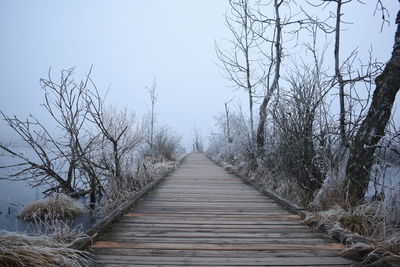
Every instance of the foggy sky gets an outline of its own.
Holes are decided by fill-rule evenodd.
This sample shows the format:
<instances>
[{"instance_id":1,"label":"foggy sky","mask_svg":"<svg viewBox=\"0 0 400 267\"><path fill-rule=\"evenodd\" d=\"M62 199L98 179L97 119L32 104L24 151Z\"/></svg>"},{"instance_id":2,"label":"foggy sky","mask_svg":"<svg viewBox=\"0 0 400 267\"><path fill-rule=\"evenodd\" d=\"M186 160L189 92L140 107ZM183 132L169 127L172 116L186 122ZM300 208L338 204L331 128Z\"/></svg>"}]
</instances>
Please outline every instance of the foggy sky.
<instances>
[{"instance_id":1,"label":"foggy sky","mask_svg":"<svg viewBox=\"0 0 400 267\"><path fill-rule=\"evenodd\" d=\"M227 1L222 0L192 1L177 0L135 1L131 0L103 1L94 0L88 1L75 0L71 1L28 1L2 0L0 4L0 88L1 92L0 110L9 115L15 114L23 119L31 113L40 118L46 118L43 108L39 106L43 101L43 93L39 84L39 79L46 76L50 66L54 74L58 74L61 69L76 67L76 78L78 79L89 70L90 66L94 66L92 77L100 91L105 92L109 86L108 103L131 109L140 117L149 109L149 98L145 85L150 86L156 76L159 99L156 107L160 125L167 124L184 138L184 145L190 149L192 130L194 125L202 129L204 135L208 135L214 124L213 117L223 110L223 103L235 96L235 103L242 101L246 108L245 93L233 90L230 83L221 76L214 50L214 40L218 42L230 36L225 26L223 15L227 7ZM393 22L398 8L397 0L385 1L390 12L391 27L386 26L380 34L380 15L373 16L375 1L371 1L366 7L356 4L346 6L344 18L354 24L345 26L348 30L343 32L344 55L358 46L364 56L371 44L374 48L375 55L383 61L388 61L393 43L395 26ZM9 132L1 122L0 140L13 140Z\"/></svg>"}]
</instances>

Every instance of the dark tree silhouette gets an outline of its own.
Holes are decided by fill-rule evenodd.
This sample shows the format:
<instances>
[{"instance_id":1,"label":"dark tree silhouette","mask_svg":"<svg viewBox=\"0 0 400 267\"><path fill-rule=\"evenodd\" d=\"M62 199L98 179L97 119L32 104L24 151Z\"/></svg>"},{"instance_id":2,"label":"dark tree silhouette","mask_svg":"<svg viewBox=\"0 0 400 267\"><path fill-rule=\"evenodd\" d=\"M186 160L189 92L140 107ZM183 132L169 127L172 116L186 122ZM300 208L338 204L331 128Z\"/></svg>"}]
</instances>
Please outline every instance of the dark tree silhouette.
<instances>
[{"instance_id":1,"label":"dark tree silhouette","mask_svg":"<svg viewBox=\"0 0 400 267\"><path fill-rule=\"evenodd\" d=\"M356 205L363 199L370 180L370 170L372 166L374 153L378 143L384 135L384 131L391 115L392 108L396 95L400 88L400 10L396 19L397 29L395 35L395 41L391 57L381 74L375 79L376 87L371 104L367 114L360 127L353 141L350 151L349 159L346 167L347 183L347 200L350 205Z\"/></svg>"}]
</instances>

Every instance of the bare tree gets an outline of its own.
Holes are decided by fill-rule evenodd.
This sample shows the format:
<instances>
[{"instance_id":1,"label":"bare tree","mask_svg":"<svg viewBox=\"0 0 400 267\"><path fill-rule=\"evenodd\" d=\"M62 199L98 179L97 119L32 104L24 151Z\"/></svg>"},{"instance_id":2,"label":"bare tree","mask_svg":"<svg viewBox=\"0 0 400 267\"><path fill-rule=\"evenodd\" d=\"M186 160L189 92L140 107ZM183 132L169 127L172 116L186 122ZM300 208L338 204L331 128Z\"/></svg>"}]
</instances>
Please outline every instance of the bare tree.
<instances>
[{"instance_id":1,"label":"bare tree","mask_svg":"<svg viewBox=\"0 0 400 267\"><path fill-rule=\"evenodd\" d=\"M48 79L41 79L41 84L45 94L45 101L43 105L57 125L57 132L52 134L48 127L40 122L33 116L24 121L15 117L10 117L1 112L3 118L28 147L32 150L38 160L31 159L1 144L0 148L16 159L18 163L0 167L15 170L5 179L22 180L27 180L34 186L46 184L51 185L45 192L65 192L72 196L82 196L97 189L95 185L86 180L97 179L90 174L89 169L84 167L86 155L91 149L92 138L84 128L87 121L88 113L85 99L88 89L90 70L85 79L78 83L74 81L73 76L74 68L61 71L59 84L53 80L49 70ZM90 184L88 190L79 189L79 186Z\"/></svg>"},{"instance_id":2,"label":"bare tree","mask_svg":"<svg viewBox=\"0 0 400 267\"><path fill-rule=\"evenodd\" d=\"M167 127L160 127L155 134L154 139L154 150L156 155L161 157L157 159L161 161L165 160L170 161L175 161L176 159L177 154L181 148L180 144L181 140L181 137L176 135Z\"/></svg>"},{"instance_id":3,"label":"bare tree","mask_svg":"<svg viewBox=\"0 0 400 267\"><path fill-rule=\"evenodd\" d=\"M203 147L203 139L202 134L200 129L199 129L194 126L193 129L193 151L202 152L203 152L204 148Z\"/></svg>"},{"instance_id":4,"label":"bare tree","mask_svg":"<svg viewBox=\"0 0 400 267\"><path fill-rule=\"evenodd\" d=\"M232 143L231 130L230 120L230 116L229 112L230 112L228 105L230 101L224 103L225 111L226 127L226 132L228 143Z\"/></svg>"},{"instance_id":5,"label":"bare tree","mask_svg":"<svg viewBox=\"0 0 400 267\"><path fill-rule=\"evenodd\" d=\"M151 87L146 87L148 90L150 97L151 102L150 121L150 139L149 141L150 149L153 153L154 139L154 134L156 121L155 106L158 98L158 94L156 91L157 86L156 83L156 78L154 78L153 83Z\"/></svg>"},{"instance_id":6,"label":"bare tree","mask_svg":"<svg viewBox=\"0 0 400 267\"><path fill-rule=\"evenodd\" d=\"M376 78L375 82L376 86L371 104L367 114L365 118L362 122L352 143L346 170L348 182L347 187L347 197L350 205L356 205L359 201L363 199L370 180L370 171L376 146L384 134L385 127L390 118L393 104L397 93L400 89L400 12L398 12L396 20L397 28L395 36L395 41L391 57L385 67L383 72Z\"/></svg>"},{"instance_id":7,"label":"bare tree","mask_svg":"<svg viewBox=\"0 0 400 267\"><path fill-rule=\"evenodd\" d=\"M230 108L229 105L231 103L232 99L224 103L224 112L220 114L221 115L215 117L216 125L220 127L223 132L227 142L232 144L233 140L233 136L232 132L233 132L231 120L232 120L232 113Z\"/></svg>"},{"instance_id":8,"label":"bare tree","mask_svg":"<svg viewBox=\"0 0 400 267\"><path fill-rule=\"evenodd\" d=\"M108 109L104 107L104 100L100 95L97 89L87 95L87 101L88 111L90 115L90 119L98 128L102 135L102 139L106 142L103 146L107 146L107 142L111 144L112 158L112 164L109 164L106 159L103 163L105 167L117 178L122 178L121 167L121 160L124 155L132 151L142 140L141 128L133 129L132 128L135 124L135 116L126 109L119 111L115 108L111 107Z\"/></svg>"},{"instance_id":9,"label":"bare tree","mask_svg":"<svg viewBox=\"0 0 400 267\"><path fill-rule=\"evenodd\" d=\"M233 40L230 41L232 48L231 50L225 50L216 45L216 52L225 73L225 77L230 81L238 88L244 89L248 95L250 118L250 128L253 139L254 139L254 96L257 86L263 81L264 77L263 69L260 66L260 60L257 54L255 21L251 19L251 9L249 5L249 0L229 0L230 7L225 16L226 25L233 36Z\"/></svg>"},{"instance_id":10,"label":"bare tree","mask_svg":"<svg viewBox=\"0 0 400 267\"><path fill-rule=\"evenodd\" d=\"M335 32L334 54L334 58L335 66L334 65L335 73L333 83L338 85L339 105L339 129L341 140L341 144L344 146L348 146L348 140L346 130L346 119L345 96L345 88L346 82L344 81L343 74L341 70L340 49L340 37L342 21L342 9L344 5L349 3L354 0L325 0L318 4L313 4L307 1L311 5L315 7L319 7L323 5L327 5L331 2L336 2L336 10L334 14L335 18L335 27L321 28L327 32Z\"/></svg>"},{"instance_id":11,"label":"bare tree","mask_svg":"<svg viewBox=\"0 0 400 267\"><path fill-rule=\"evenodd\" d=\"M345 107L345 98L344 87L345 85L342 74L340 70L340 34L341 28L342 4L352 2L348 0L346 1L338 0L334 0L337 4L336 14L335 37L334 53L335 63L335 77L337 81L339 88L339 99L340 105L339 122L339 126L341 138L342 145L347 145L347 139L345 127L345 116L346 112Z\"/></svg>"},{"instance_id":12,"label":"bare tree","mask_svg":"<svg viewBox=\"0 0 400 267\"><path fill-rule=\"evenodd\" d=\"M367 65L367 72L363 73L358 69L355 71L357 75L353 75L354 71L354 62L357 57L358 52L355 48L347 57L342 60L340 56L341 44L341 38L342 24L347 23L342 19L343 13L343 7L348 4L354 1L352 0L326 0L321 3L316 5L309 2L312 6L319 7L323 5L328 5L332 2L336 3L336 9L334 13L335 25L330 27L327 23L319 24L321 29L327 33L335 32L334 55L334 67L335 73L332 82L332 86L338 86L339 108L339 130L341 145L344 147L349 147L351 142L351 134L358 125L352 120L354 104L360 106L361 110L357 112L358 116L354 119L359 122L363 117L363 112L368 104L369 103L363 104L356 90L356 83L361 82L370 82L372 77L380 72L381 72L381 64L374 62L370 59ZM382 11L383 21L385 21L385 9L382 4ZM355 100L351 95L356 95ZM346 93L346 86L349 87ZM364 99L369 100L369 96ZM360 1L357 2L364 4Z\"/></svg>"},{"instance_id":13,"label":"bare tree","mask_svg":"<svg viewBox=\"0 0 400 267\"><path fill-rule=\"evenodd\" d=\"M64 159L61 159L61 163L57 163L58 156L53 154L52 149L48 147L53 141L48 141L53 139L45 127L35 118L32 115L31 118L24 121L19 119L16 117L10 117L1 112L3 118L7 123L22 140L25 143L33 150L39 161L36 161L27 157L22 153L18 153L11 148L4 145L0 144L0 148L17 161L17 163L4 165L0 166L3 169L7 169L11 171L6 177L2 177L2 179L18 181L22 180L26 180L34 187L46 184L51 186L47 192L58 191L63 191L70 194L75 192L72 183L72 179L68 179L67 175L61 170L60 166L64 165ZM60 154L64 154L63 150Z\"/></svg>"},{"instance_id":14,"label":"bare tree","mask_svg":"<svg viewBox=\"0 0 400 267\"><path fill-rule=\"evenodd\" d=\"M274 34L273 39L270 43L275 47L275 51L274 62L275 62L274 69L274 77L272 83L270 87L268 86L266 95L263 98L259 111L259 122L257 130L257 146L261 153L264 149L265 135L265 126L267 118L267 107L270 100L275 90L277 90L280 77L280 73L282 58L282 27L280 13L280 8L284 1L282 0L274 0L273 3L275 19L270 19L262 20L263 23L267 23L269 26L272 22L274 25Z\"/></svg>"},{"instance_id":15,"label":"bare tree","mask_svg":"<svg viewBox=\"0 0 400 267\"><path fill-rule=\"evenodd\" d=\"M265 134L267 119L268 106L276 90L279 90L279 83L281 76L282 61L284 57L283 42L283 38L284 28L288 29L285 32L291 35L291 39L298 37L299 33L302 29L310 29L316 24L323 28L325 23L316 21L309 16L305 16L301 18L296 18L296 14L292 16L291 4L294 3L290 0L274 0L262 5L260 0L258 6L270 8L272 2L273 17L264 13L261 9L257 12L257 16L252 19L260 24L257 34L257 39L261 40L261 43L265 43L268 45L266 51L261 50L262 53L270 62L269 66L265 66L263 85L265 89L265 93L262 99L259 111L259 121L257 129L257 136L256 140L259 154L263 154L265 142ZM287 15L281 16L281 12L284 6L288 10Z\"/></svg>"},{"instance_id":16,"label":"bare tree","mask_svg":"<svg viewBox=\"0 0 400 267\"><path fill-rule=\"evenodd\" d=\"M270 108L273 118L274 127L277 132L276 138L275 151L271 151L272 155L264 157L269 158L274 157L268 162L273 162L279 172L284 173L302 187L307 194L307 203L311 200L315 191L321 187L323 179L323 174L316 147L322 145L316 141L318 140L322 143L326 141L326 136L324 136L324 125L319 129L318 120L326 116L326 111L323 107L325 98L331 87L329 82L330 80L323 66L323 60L326 48L320 54L317 48L316 38L318 28L314 24L314 27L309 29L313 36L313 44L305 44L308 53L313 59L313 63L309 64L303 63L300 65L293 63L293 67L288 69L286 75L282 78L288 83L289 88L281 92L279 103L275 106Z\"/></svg>"}]
</instances>

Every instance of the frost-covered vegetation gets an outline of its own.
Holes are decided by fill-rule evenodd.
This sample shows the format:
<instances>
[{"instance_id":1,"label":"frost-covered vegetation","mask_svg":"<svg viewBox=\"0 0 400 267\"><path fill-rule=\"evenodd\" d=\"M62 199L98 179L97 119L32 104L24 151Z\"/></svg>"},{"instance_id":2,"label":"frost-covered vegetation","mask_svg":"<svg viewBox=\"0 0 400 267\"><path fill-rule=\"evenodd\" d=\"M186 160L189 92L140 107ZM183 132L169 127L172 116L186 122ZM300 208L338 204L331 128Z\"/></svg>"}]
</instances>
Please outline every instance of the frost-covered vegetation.
<instances>
[{"instance_id":1,"label":"frost-covered vegetation","mask_svg":"<svg viewBox=\"0 0 400 267\"><path fill-rule=\"evenodd\" d=\"M168 173L177 168L177 161L168 161L166 162L151 162L143 163L142 167L138 167L129 177L135 177L135 179L115 179L115 177L111 177L109 184L107 186L108 196L97 209L97 212L103 215L107 215L108 213L112 211L125 201L129 199L133 196L145 186L149 183L155 179Z\"/></svg>"},{"instance_id":2,"label":"frost-covered vegetation","mask_svg":"<svg viewBox=\"0 0 400 267\"><path fill-rule=\"evenodd\" d=\"M44 218L49 215L53 215L60 219L67 219L88 212L88 209L79 202L68 196L62 193L58 194L54 194L49 197L30 203L24 206L20 212L19 216L26 220L33 220L36 218Z\"/></svg>"},{"instance_id":3,"label":"frost-covered vegetation","mask_svg":"<svg viewBox=\"0 0 400 267\"><path fill-rule=\"evenodd\" d=\"M180 138L167 127L158 125L154 109L155 101L152 100L153 106L152 110L140 124L134 113L125 108L121 108L106 105L105 100L100 94L90 77L90 71L85 78L78 82L73 77L74 69L62 70L61 75L55 79L50 72L46 79L40 79L44 93L44 107L57 127L52 129L31 115L29 119L21 119L1 113L7 123L21 139L35 154L36 158L30 158L15 151L12 147L0 144L0 148L8 155L13 158L14 162L1 168L8 170L8 176L1 178L9 180L27 180L33 187L45 185L48 189L43 193L49 195L61 193L73 198L88 197L92 207L109 201L113 192L126 190L134 192L139 190L153 178L150 172L154 163L161 161L174 161L182 151L180 144ZM36 206L45 202L40 201Z\"/></svg>"},{"instance_id":4,"label":"frost-covered vegetation","mask_svg":"<svg viewBox=\"0 0 400 267\"><path fill-rule=\"evenodd\" d=\"M372 242L370 252L379 250L380 256L388 255L389 260L399 260L400 202L400 139L399 118L394 109L396 95L400 87L400 12L396 18L397 29L392 57L385 63L378 62L369 50L367 58L359 58L357 48L344 60L340 58L342 15L348 1L328 1L318 6L303 5L297 14L292 1L272 1L268 4L245 0L229 0L230 6L226 14L226 23L233 36L226 49L223 43L218 44L216 51L226 78L236 87L247 94L249 109L245 111L230 101L225 103L225 112L216 117L217 131L212 132L207 152L209 157L232 172L259 186L272 190L284 197L315 212L307 221L313 224L324 223L334 224L336 229L366 237ZM375 10L387 18L388 12L379 0ZM326 12L331 13L323 20L310 14L312 9L317 9L321 16ZM299 54L290 54L291 45L303 46ZM331 55L334 68L329 68L325 59ZM371 257L364 253L366 264L374 262ZM320 35L329 39L334 34L334 40L330 44ZM258 116L254 115L257 108Z\"/></svg>"},{"instance_id":5,"label":"frost-covered vegetation","mask_svg":"<svg viewBox=\"0 0 400 267\"><path fill-rule=\"evenodd\" d=\"M64 243L45 236L31 236L18 233L5 232L0 234L0 266L4 267L13 266L89 266L91 263L88 253L68 248L66 243Z\"/></svg>"},{"instance_id":6,"label":"frost-covered vegetation","mask_svg":"<svg viewBox=\"0 0 400 267\"><path fill-rule=\"evenodd\" d=\"M47 189L44 193L47 197L24 206L18 217L32 222L31 230L44 237L39 237L8 234L1 240L2 260L6 265L37 266L78 266L87 264L86 254L67 249L65 243L71 242L81 234L81 227L70 227L69 220L75 216L89 212L98 220L128 200L156 178L164 175L177 167L177 161L184 151L180 144L181 138L166 126L160 126L155 112L156 104L156 89L155 82L150 92L152 108L141 123L129 109L106 105L104 97L100 94L90 76L90 72L78 83L74 78L74 69L61 70L61 75L56 78L50 73L46 79L40 79L44 94L44 107L57 127L53 129L33 116L27 119L21 119L1 113L4 120L27 147L33 151L34 157L30 157L20 153L13 147L0 144L0 149L11 158L10 164L0 167L8 171L8 175L0 179L15 181L25 181L33 187L41 186ZM86 208L84 202L89 203Z\"/></svg>"}]
</instances>

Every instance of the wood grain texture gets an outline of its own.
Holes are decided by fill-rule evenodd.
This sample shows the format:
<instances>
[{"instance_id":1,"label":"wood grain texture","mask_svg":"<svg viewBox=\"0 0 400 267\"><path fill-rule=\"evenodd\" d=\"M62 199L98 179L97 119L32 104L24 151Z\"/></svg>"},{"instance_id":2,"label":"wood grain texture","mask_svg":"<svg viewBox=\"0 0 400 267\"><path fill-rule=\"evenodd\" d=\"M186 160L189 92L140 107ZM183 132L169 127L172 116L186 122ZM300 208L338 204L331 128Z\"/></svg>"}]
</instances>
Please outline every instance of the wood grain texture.
<instances>
[{"instance_id":1,"label":"wood grain texture","mask_svg":"<svg viewBox=\"0 0 400 267\"><path fill-rule=\"evenodd\" d=\"M349 266L352 262L337 255L345 248L322 234L313 232L301 223L300 216L292 213L216 165L202 154L192 154L186 158L182 167L170 176L120 219L92 248L96 266L269 266Z\"/></svg>"}]
</instances>

